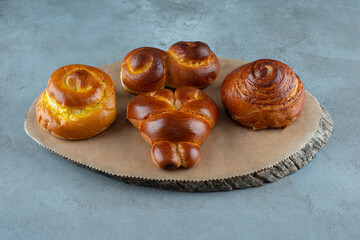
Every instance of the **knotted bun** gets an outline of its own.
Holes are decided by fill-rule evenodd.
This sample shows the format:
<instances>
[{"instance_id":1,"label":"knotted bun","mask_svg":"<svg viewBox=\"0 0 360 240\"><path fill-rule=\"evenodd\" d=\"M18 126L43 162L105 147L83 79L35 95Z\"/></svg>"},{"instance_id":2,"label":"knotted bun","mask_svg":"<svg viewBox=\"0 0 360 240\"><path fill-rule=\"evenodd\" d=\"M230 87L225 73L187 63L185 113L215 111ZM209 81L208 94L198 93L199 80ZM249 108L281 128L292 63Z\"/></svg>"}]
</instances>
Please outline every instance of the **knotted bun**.
<instances>
[{"instance_id":1,"label":"knotted bun","mask_svg":"<svg viewBox=\"0 0 360 240\"><path fill-rule=\"evenodd\" d=\"M65 139L71 139L76 140L89 138L103 131L115 121L116 117L116 98L114 84L111 78L104 72L94 67L78 64L64 66L58 69L50 76L47 88L41 95L37 103L36 110L37 120L41 127L58 137Z\"/></svg>"},{"instance_id":2,"label":"knotted bun","mask_svg":"<svg viewBox=\"0 0 360 240\"><path fill-rule=\"evenodd\" d=\"M225 77L221 90L222 102L233 120L244 126L255 130L269 128L283 128L289 125L299 117L304 107L305 101L305 92L302 82L289 66L279 61L267 59L261 59L242 66L236 69Z\"/></svg>"},{"instance_id":3,"label":"knotted bun","mask_svg":"<svg viewBox=\"0 0 360 240\"><path fill-rule=\"evenodd\" d=\"M220 65L216 55L212 52L207 44L198 41L196 42L179 42L174 44L169 48L168 53L169 55L166 62L168 70L167 85L172 88L178 88L184 86L190 86L200 88L205 88L214 82L218 75L220 69Z\"/></svg>"},{"instance_id":4,"label":"knotted bun","mask_svg":"<svg viewBox=\"0 0 360 240\"><path fill-rule=\"evenodd\" d=\"M207 44L200 42L179 42L172 45L167 52L154 48L147 47L135 49L126 55L122 62L121 78L122 84L125 90L133 94L138 94L163 88L166 85L172 88L177 88L185 86L190 86L200 88L206 87L215 81L220 69L220 65L218 60Z\"/></svg>"},{"instance_id":5,"label":"knotted bun","mask_svg":"<svg viewBox=\"0 0 360 240\"><path fill-rule=\"evenodd\" d=\"M187 168L194 166L200 160L200 145L205 141L209 134L212 127L214 127L218 119L218 110L215 102L199 89L191 87L183 87L176 90L174 94L170 89L162 89L151 92L144 93L136 97L128 104L127 113L127 118L134 126L140 130L141 135L145 141L152 145L151 157L153 161L158 167L166 169L175 169L181 166Z\"/></svg>"}]
</instances>

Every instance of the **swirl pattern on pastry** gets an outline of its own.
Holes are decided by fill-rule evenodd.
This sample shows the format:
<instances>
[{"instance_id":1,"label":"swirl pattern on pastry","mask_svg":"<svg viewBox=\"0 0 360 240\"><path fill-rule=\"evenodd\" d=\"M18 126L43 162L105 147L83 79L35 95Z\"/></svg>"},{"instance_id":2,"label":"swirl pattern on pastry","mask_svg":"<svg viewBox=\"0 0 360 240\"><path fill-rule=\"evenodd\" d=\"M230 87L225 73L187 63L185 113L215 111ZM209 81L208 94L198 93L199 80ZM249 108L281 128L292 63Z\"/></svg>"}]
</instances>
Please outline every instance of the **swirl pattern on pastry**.
<instances>
[{"instance_id":1,"label":"swirl pattern on pastry","mask_svg":"<svg viewBox=\"0 0 360 240\"><path fill-rule=\"evenodd\" d=\"M209 134L212 127L214 127L218 119L218 110L215 102L199 89L191 87L183 87L176 90L174 94L170 89L162 89L151 92L144 93L136 97L128 104L127 113L127 118L140 132L144 140L152 146L151 154L152 160L156 166L166 169L175 169L181 167L188 168L193 166L200 160L200 145L205 141Z\"/></svg>"},{"instance_id":2,"label":"swirl pattern on pastry","mask_svg":"<svg viewBox=\"0 0 360 240\"><path fill-rule=\"evenodd\" d=\"M151 91L165 87L166 74L166 70L164 57L166 53L160 49L145 47L139 48L132 51L126 55L122 62L121 75L122 86L129 92L133 94L139 94L143 92Z\"/></svg>"},{"instance_id":3,"label":"swirl pattern on pastry","mask_svg":"<svg viewBox=\"0 0 360 240\"><path fill-rule=\"evenodd\" d=\"M212 52L207 44L200 42L179 42L172 45L167 52L154 48L145 47L136 49L127 54L123 60L121 74L122 84L125 90L133 94L138 94L163 88L165 85L172 88L177 88L185 86L190 86L200 88L206 87L215 81L220 69L220 65L216 55Z\"/></svg>"},{"instance_id":4,"label":"swirl pattern on pastry","mask_svg":"<svg viewBox=\"0 0 360 240\"><path fill-rule=\"evenodd\" d=\"M52 74L49 79L47 88L40 96L36 108L36 114L39 125L43 128L59 138L77 140L89 138L103 131L115 121L116 117L116 99L114 83L110 77L104 72L97 68L85 65L75 64L61 67Z\"/></svg>"},{"instance_id":5,"label":"swirl pattern on pastry","mask_svg":"<svg viewBox=\"0 0 360 240\"><path fill-rule=\"evenodd\" d=\"M305 92L302 82L289 66L279 61L268 59L261 59L242 66L236 69L225 78L221 90L222 102L233 120L246 127L256 130L268 128L283 128L289 125L299 117L304 107L305 101Z\"/></svg>"}]
</instances>

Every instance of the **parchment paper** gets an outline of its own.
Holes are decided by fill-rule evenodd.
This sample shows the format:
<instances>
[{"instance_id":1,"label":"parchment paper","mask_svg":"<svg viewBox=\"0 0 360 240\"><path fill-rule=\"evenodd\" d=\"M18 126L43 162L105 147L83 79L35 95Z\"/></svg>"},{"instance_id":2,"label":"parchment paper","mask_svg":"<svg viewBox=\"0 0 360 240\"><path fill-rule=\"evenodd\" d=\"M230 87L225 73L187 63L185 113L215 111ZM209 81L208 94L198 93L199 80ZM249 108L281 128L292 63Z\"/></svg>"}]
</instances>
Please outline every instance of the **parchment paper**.
<instances>
[{"instance_id":1,"label":"parchment paper","mask_svg":"<svg viewBox=\"0 0 360 240\"><path fill-rule=\"evenodd\" d=\"M219 120L216 126L212 130L209 137L201 148L201 158L199 163L191 169L181 169L173 171L168 171L157 168L151 161L150 153L151 147L140 137L140 132L126 120L126 105L135 96L128 93L121 87L120 76L121 62L115 63L99 67L110 75L115 83L117 96L117 108L118 114L116 122L104 132L88 140L76 141L63 140L55 137L41 128L36 121L35 109L37 98L31 106L25 120L25 131L37 142L48 149L77 163L118 176L135 177L159 180L186 180L197 181L229 178L248 174L259 171L272 166L283 160L302 148L316 130L321 116L321 109L317 101L310 93L306 91L306 101L304 111L296 122L284 129L278 130L264 130L255 132L235 124L226 113L221 102L220 89L224 77L233 70L246 62L233 59L219 58L221 66L219 77L213 84L204 90L217 104L219 111Z\"/></svg>"}]
</instances>

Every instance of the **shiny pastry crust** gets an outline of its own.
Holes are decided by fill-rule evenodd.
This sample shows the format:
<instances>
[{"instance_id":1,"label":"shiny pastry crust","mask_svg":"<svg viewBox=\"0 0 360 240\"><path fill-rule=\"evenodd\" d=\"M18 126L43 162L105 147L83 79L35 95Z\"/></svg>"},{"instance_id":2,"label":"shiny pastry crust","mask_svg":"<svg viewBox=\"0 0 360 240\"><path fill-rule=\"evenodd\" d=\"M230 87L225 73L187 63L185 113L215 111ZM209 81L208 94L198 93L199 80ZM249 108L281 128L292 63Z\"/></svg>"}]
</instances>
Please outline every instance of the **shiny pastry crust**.
<instances>
[{"instance_id":1,"label":"shiny pastry crust","mask_svg":"<svg viewBox=\"0 0 360 240\"><path fill-rule=\"evenodd\" d=\"M279 61L267 59L261 59L242 66L236 69L225 77L221 90L222 102L233 120L246 127L256 130L268 128L283 128L294 122L300 115L304 107L305 101L305 92L302 82L289 66Z\"/></svg>"},{"instance_id":2,"label":"shiny pastry crust","mask_svg":"<svg viewBox=\"0 0 360 240\"><path fill-rule=\"evenodd\" d=\"M104 72L94 67L78 64L64 66L58 69L50 76L47 88L40 96L36 106L36 112L37 120L41 127L48 131L55 136L65 139L77 140L89 138L102 132L114 122L116 118L116 99L114 83L110 77Z\"/></svg>"},{"instance_id":3,"label":"shiny pastry crust","mask_svg":"<svg viewBox=\"0 0 360 240\"><path fill-rule=\"evenodd\" d=\"M139 94L143 92L147 92L162 88L166 85L172 88L178 88L184 86L190 86L200 88L206 87L215 81L220 69L220 65L218 60L207 44L200 42L179 42L172 45L167 52L154 48L147 47L135 49L126 55L122 62L121 77L122 85L125 90L133 94Z\"/></svg>"},{"instance_id":4,"label":"shiny pastry crust","mask_svg":"<svg viewBox=\"0 0 360 240\"><path fill-rule=\"evenodd\" d=\"M143 47L144 48L139 48L132 51L126 55L122 62L121 73L121 79L122 85L126 91L136 95L145 92L152 91L158 89L164 88L166 79L166 72L165 61L164 59L166 55L164 51L155 48Z\"/></svg>"},{"instance_id":5,"label":"shiny pastry crust","mask_svg":"<svg viewBox=\"0 0 360 240\"><path fill-rule=\"evenodd\" d=\"M220 70L220 64L217 57L210 49L208 45L202 42L182 42L184 41L173 44L168 51L168 57L166 60L168 71L166 85L172 88L178 88L184 86L190 86L200 88L204 88L213 83L216 79Z\"/></svg>"},{"instance_id":6,"label":"shiny pastry crust","mask_svg":"<svg viewBox=\"0 0 360 240\"><path fill-rule=\"evenodd\" d=\"M205 141L209 134L212 127L214 127L218 119L218 110L215 102L204 93L196 88L190 87L183 87L176 90L174 94L170 89L162 89L144 93L136 97L128 104L127 111L127 118L135 127L139 129L144 140L152 146L151 156L153 161L158 167L166 169L175 169L181 166L187 168L194 166L200 160L200 145Z\"/></svg>"}]
</instances>

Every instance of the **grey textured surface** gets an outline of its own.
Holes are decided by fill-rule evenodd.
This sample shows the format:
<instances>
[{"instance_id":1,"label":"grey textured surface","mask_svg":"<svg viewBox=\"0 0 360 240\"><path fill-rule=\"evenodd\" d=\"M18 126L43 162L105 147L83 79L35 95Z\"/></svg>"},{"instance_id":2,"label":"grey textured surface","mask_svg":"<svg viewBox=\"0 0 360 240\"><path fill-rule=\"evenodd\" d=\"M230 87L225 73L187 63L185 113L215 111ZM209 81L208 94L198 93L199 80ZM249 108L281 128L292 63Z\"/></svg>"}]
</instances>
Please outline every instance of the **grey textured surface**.
<instances>
[{"instance_id":1,"label":"grey textured surface","mask_svg":"<svg viewBox=\"0 0 360 240\"><path fill-rule=\"evenodd\" d=\"M238 2L205 1L201 2L165 1L113 2L88 1L74 3L70 1L0 1L0 174L0 239L187 239L195 236L199 239L230 239L236 237L250 239L360 239L360 150L359 146L360 100L358 92L360 88L360 1L308 1L304 3L283 1L263 2L258 1ZM33 99L45 88L48 77L59 66L72 63L81 63L97 66L121 60L128 51L141 46L151 46L166 49L173 43L180 40L201 40L207 42L217 55L250 61L260 58L274 58L289 64L303 81L305 86L331 114L335 124L333 134L328 143L316 156L310 164L297 172L278 181L258 188L212 193L182 193L128 185L79 167L40 147L27 136L22 128L26 112Z\"/></svg>"}]
</instances>

